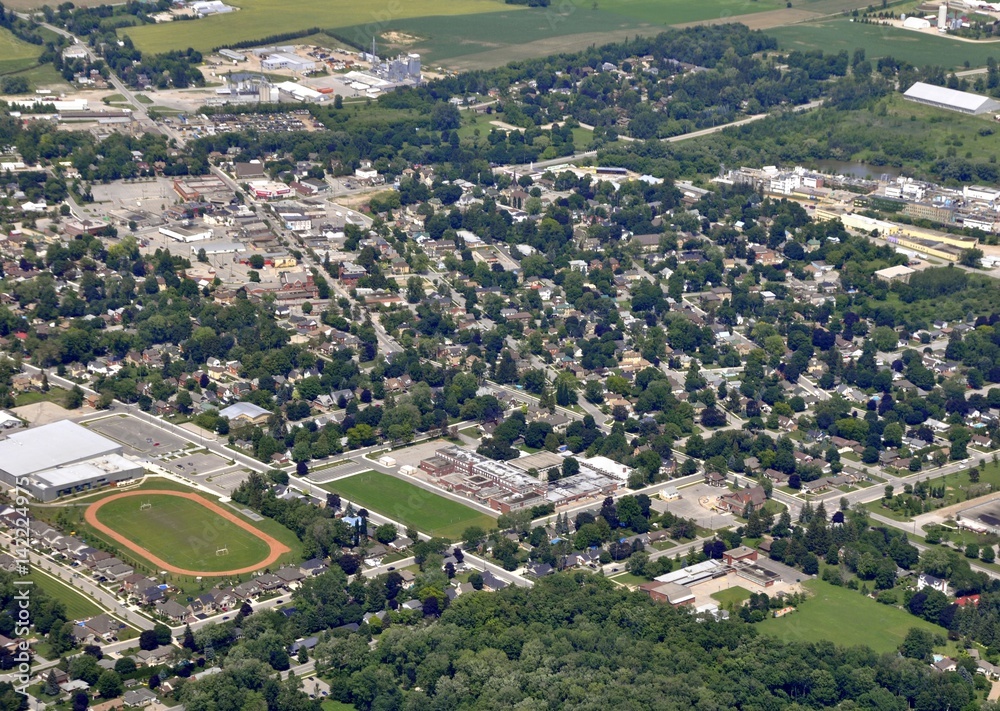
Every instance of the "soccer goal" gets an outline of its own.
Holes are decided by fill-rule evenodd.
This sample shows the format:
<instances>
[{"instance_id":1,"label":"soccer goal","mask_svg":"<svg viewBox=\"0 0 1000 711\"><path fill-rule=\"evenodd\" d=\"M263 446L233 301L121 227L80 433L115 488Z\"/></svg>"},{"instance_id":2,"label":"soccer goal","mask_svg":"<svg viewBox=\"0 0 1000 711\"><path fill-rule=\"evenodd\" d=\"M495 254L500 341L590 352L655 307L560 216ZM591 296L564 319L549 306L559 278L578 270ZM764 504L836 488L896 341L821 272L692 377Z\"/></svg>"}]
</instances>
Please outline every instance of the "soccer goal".
<instances>
[{"instance_id":1,"label":"soccer goal","mask_svg":"<svg viewBox=\"0 0 1000 711\"><path fill-rule=\"evenodd\" d=\"M142 502L140 505L140 511L148 510L152 508L152 503L150 502Z\"/></svg>"},{"instance_id":2,"label":"soccer goal","mask_svg":"<svg viewBox=\"0 0 1000 711\"><path fill-rule=\"evenodd\" d=\"M219 556L223 556L228 555L229 551L228 550L228 546L223 547L219 548L216 551L216 555Z\"/></svg>"}]
</instances>

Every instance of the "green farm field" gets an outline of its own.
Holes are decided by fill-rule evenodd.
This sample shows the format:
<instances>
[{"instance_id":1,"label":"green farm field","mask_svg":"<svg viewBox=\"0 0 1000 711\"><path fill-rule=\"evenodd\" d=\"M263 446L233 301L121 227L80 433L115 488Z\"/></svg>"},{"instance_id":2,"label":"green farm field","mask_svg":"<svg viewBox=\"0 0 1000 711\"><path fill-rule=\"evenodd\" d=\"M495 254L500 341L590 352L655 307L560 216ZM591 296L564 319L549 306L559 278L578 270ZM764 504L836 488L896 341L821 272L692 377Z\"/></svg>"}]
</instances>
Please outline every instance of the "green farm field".
<instances>
[{"instance_id":1,"label":"green farm field","mask_svg":"<svg viewBox=\"0 0 1000 711\"><path fill-rule=\"evenodd\" d=\"M890 55L918 66L935 65L951 69L964 67L966 61L973 67L984 66L990 56L1000 59L1000 42L986 43L965 42L893 27L850 22L849 18L840 17L819 22L769 29L766 33L777 38L783 50L821 50L832 54L842 50L852 52L857 48L864 48L869 61Z\"/></svg>"},{"instance_id":2,"label":"green farm field","mask_svg":"<svg viewBox=\"0 0 1000 711\"><path fill-rule=\"evenodd\" d=\"M370 28L356 38L363 44L370 41L372 33L381 31L387 23L410 17L437 15L475 15L510 7L497 0L414 0L404 3L397 0L378 0L368 3L358 3L341 0L322 2L315 0L236 0L231 3L241 9L232 13L209 17L191 22L167 23L124 29L120 33L129 35L142 51L156 53L191 47L204 51L223 44L263 38L272 35L303 30L313 27L327 29L357 26Z\"/></svg>"},{"instance_id":3,"label":"green farm field","mask_svg":"<svg viewBox=\"0 0 1000 711\"><path fill-rule=\"evenodd\" d=\"M945 636L946 630L895 607L881 604L845 587L839 587L818 579L802 583L812 596L795 611L781 618L769 618L756 626L763 633L788 641L813 642L825 639L841 646L865 645L880 653L895 652L911 627L925 629L933 634Z\"/></svg>"},{"instance_id":4,"label":"green farm field","mask_svg":"<svg viewBox=\"0 0 1000 711\"><path fill-rule=\"evenodd\" d=\"M262 561L268 556L269 548L264 540L222 518L209 509L192 500L165 494L151 494L108 501L98 510L97 517L100 522L113 529L153 555L181 568L205 571L225 571L251 566ZM228 555L217 555L217 549L228 547ZM151 503L151 508L140 511L140 504Z\"/></svg>"},{"instance_id":5,"label":"green farm field","mask_svg":"<svg viewBox=\"0 0 1000 711\"><path fill-rule=\"evenodd\" d=\"M24 70L35 66L43 48L23 41L15 36L8 30L0 27L0 74L8 74Z\"/></svg>"},{"instance_id":6,"label":"green farm field","mask_svg":"<svg viewBox=\"0 0 1000 711\"><path fill-rule=\"evenodd\" d=\"M352 502L382 514L405 525L431 535L458 539L469 526L479 526L487 530L495 526L494 518L392 476L369 470L322 486L329 491L337 493Z\"/></svg>"}]
</instances>

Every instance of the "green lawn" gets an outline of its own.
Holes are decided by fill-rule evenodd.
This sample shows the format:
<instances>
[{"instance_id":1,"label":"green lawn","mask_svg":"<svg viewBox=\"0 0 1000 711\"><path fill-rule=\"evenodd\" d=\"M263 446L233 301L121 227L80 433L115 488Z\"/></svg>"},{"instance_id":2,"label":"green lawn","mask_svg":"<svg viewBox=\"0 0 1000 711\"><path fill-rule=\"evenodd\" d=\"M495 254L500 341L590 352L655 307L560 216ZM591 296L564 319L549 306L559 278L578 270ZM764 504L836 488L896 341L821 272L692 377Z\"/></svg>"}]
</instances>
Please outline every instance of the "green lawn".
<instances>
[{"instance_id":1,"label":"green lawn","mask_svg":"<svg viewBox=\"0 0 1000 711\"><path fill-rule=\"evenodd\" d=\"M353 705L330 699L323 700L321 705L322 711L355 711L356 707Z\"/></svg>"},{"instance_id":2,"label":"green lawn","mask_svg":"<svg viewBox=\"0 0 1000 711\"><path fill-rule=\"evenodd\" d=\"M974 67L985 65L988 57L1000 57L1000 43L973 43L887 26L850 22L848 18L841 17L820 22L770 29L765 32L778 39L782 50L809 50L820 49L826 52L835 53L841 50L852 52L857 48L865 49L867 58L873 61L881 57L889 56L908 61L917 66L933 65L948 68L961 68L966 60Z\"/></svg>"},{"instance_id":3,"label":"green lawn","mask_svg":"<svg viewBox=\"0 0 1000 711\"><path fill-rule=\"evenodd\" d=\"M166 561L181 568L203 571L223 571L251 566L267 557L270 549L264 540L228 521L219 517L209 509L189 499L163 494L151 494L147 496L125 498L109 502L98 511L98 520L126 536L137 545ZM228 547L228 555L217 555L217 549ZM146 510L140 510L140 505L147 502L153 506Z\"/></svg>"},{"instance_id":4,"label":"green lawn","mask_svg":"<svg viewBox=\"0 0 1000 711\"><path fill-rule=\"evenodd\" d=\"M487 529L495 527L495 520L487 515L392 476L373 471L368 471L323 485L325 489L339 494L354 503L363 506L403 524L432 535L458 539L467 527L477 526Z\"/></svg>"},{"instance_id":5,"label":"green lawn","mask_svg":"<svg viewBox=\"0 0 1000 711\"><path fill-rule=\"evenodd\" d=\"M946 630L914 616L899 608L883 605L862 595L858 591L836 586L821 580L809 580L803 586L814 595L799 606L798 610L778 619L770 618L758 624L760 631L787 641L806 641L829 640L839 645L848 646L867 645L879 653L895 651L911 627L917 627L945 636Z\"/></svg>"},{"instance_id":6,"label":"green lawn","mask_svg":"<svg viewBox=\"0 0 1000 711\"><path fill-rule=\"evenodd\" d=\"M646 579L626 572L621 574L615 575L609 578L613 582L623 585L629 585L638 586L648 582L650 582Z\"/></svg>"},{"instance_id":7,"label":"green lawn","mask_svg":"<svg viewBox=\"0 0 1000 711\"><path fill-rule=\"evenodd\" d=\"M20 71L35 66L43 48L26 42L18 38L11 32L4 28L0 28L0 74L7 74Z\"/></svg>"},{"instance_id":8,"label":"green lawn","mask_svg":"<svg viewBox=\"0 0 1000 711\"><path fill-rule=\"evenodd\" d=\"M739 606L750 597L751 593L750 591L740 586L734 586L725 590L721 590L711 594L711 597L716 600L724 607L735 607Z\"/></svg>"},{"instance_id":9,"label":"green lawn","mask_svg":"<svg viewBox=\"0 0 1000 711\"><path fill-rule=\"evenodd\" d=\"M157 53L190 47L205 51L221 44L263 38L272 35L316 28L328 29L358 26L359 31L346 33L347 37L365 47L371 43L372 26L381 32L388 23L410 17L464 15L473 15L507 9L513 14L518 11L496 0L414 0L406 3L384 0L366 3L357 3L341 0L317 3L313 0L235 0L231 3L241 8L236 12L192 21L166 23L124 28L121 33L131 36L137 47L144 52ZM471 25L475 21L471 18L466 21Z\"/></svg>"},{"instance_id":10,"label":"green lawn","mask_svg":"<svg viewBox=\"0 0 1000 711\"><path fill-rule=\"evenodd\" d=\"M88 598L77 592L72 588L36 568L31 571L28 577L33 583L50 597L56 599L64 604L68 618L73 621L85 619L101 614L104 610Z\"/></svg>"},{"instance_id":11,"label":"green lawn","mask_svg":"<svg viewBox=\"0 0 1000 711\"><path fill-rule=\"evenodd\" d=\"M36 404L40 402L52 402L61 406L65 401L67 391L58 387L50 387L49 391L30 391L21 393L15 396L15 402L16 406Z\"/></svg>"}]
</instances>

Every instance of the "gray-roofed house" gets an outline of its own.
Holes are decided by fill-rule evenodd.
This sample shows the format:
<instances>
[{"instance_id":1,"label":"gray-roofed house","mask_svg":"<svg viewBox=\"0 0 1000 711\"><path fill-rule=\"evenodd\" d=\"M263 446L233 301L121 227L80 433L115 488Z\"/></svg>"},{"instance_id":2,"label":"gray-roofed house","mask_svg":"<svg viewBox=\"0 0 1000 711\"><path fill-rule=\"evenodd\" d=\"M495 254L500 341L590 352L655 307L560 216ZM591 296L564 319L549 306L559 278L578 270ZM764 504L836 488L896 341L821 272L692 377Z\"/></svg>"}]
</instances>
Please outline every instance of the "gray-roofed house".
<instances>
[{"instance_id":1,"label":"gray-roofed house","mask_svg":"<svg viewBox=\"0 0 1000 711\"><path fill-rule=\"evenodd\" d=\"M157 700L156 694L147 688L139 688L132 690L126 691L124 695L124 701L127 706L134 707L141 707L146 706Z\"/></svg>"}]
</instances>

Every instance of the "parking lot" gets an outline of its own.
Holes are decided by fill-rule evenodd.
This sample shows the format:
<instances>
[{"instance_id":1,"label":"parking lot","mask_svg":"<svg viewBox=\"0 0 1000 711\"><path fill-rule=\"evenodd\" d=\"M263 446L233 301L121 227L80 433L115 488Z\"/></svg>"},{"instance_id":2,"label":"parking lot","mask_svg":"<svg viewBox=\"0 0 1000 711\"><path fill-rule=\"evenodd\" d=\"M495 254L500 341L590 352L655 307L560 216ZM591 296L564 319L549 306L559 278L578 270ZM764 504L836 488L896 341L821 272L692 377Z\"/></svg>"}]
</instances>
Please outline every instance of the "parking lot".
<instances>
[{"instance_id":1,"label":"parking lot","mask_svg":"<svg viewBox=\"0 0 1000 711\"><path fill-rule=\"evenodd\" d=\"M700 505L699 499L703 497L716 498L722 494L727 493L729 489L712 487L700 483L679 489L680 498L672 501L664 501L658 498L653 499L651 507L658 512L668 511L682 518L693 519L697 525L705 528L716 529L731 525L735 522L732 514L714 512Z\"/></svg>"},{"instance_id":2,"label":"parking lot","mask_svg":"<svg viewBox=\"0 0 1000 711\"><path fill-rule=\"evenodd\" d=\"M171 205L177 197L173 190L172 180L166 178L137 180L133 182L117 181L106 184L96 183L91 187L95 205L83 208L97 215L110 210L124 208L132 210L142 210L158 214Z\"/></svg>"},{"instance_id":3,"label":"parking lot","mask_svg":"<svg viewBox=\"0 0 1000 711\"><path fill-rule=\"evenodd\" d=\"M351 461L336 467L332 467L309 473L307 480L317 484L326 484L334 480L372 469L366 464Z\"/></svg>"},{"instance_id":4,"label":"parking lot","mask_svg":"<svg viewBox=\"0 0 1000 711\"><path fill-rule=\"evenodd\" d=\"M85 423L87 427L124 445L126 453L139 456L149 456L160 458L170 453L182 451L187 442L179 437L159 428L127 415L121 416L116 415Z\"/></svg>"},{"instance_id":5,"label":"parking lot","mask_svg":"<svg viewBox=\"0 0 1000 711\"><path fill-rule=\"evenodd\" d=\"M168 470L180 474L192 475L199 474L208 474L229 466L229 461L203 450L187 455L169 459L163 462L163 467Z\"/></svg>"},{"instance_id":6,"label":"parking lot","mask_svg":"<svg viewBox=\"0 0 1000 711\"><path fill-rule=\"evenodd\" d=\"M431 457L440 449L451 446L451 443L440 439L436 439L393 451L381 456L390 456L396 460L396 468L406 465L418 467L421 461ZM377 461L378 457L371 455L371 458Z\"/></svg>"},{"instance_id":7,"label":"parking lot","mask_svg":"<svg viewBox=\"0 0 1000 711\"><path fill-rule=\"evenodd\" d=\"M199 473L189 473L192 479L213 489L228 496L234 490L249 476L250 472L246 469L233 466L219 471Z\"/></svg>"}]
</instances>

